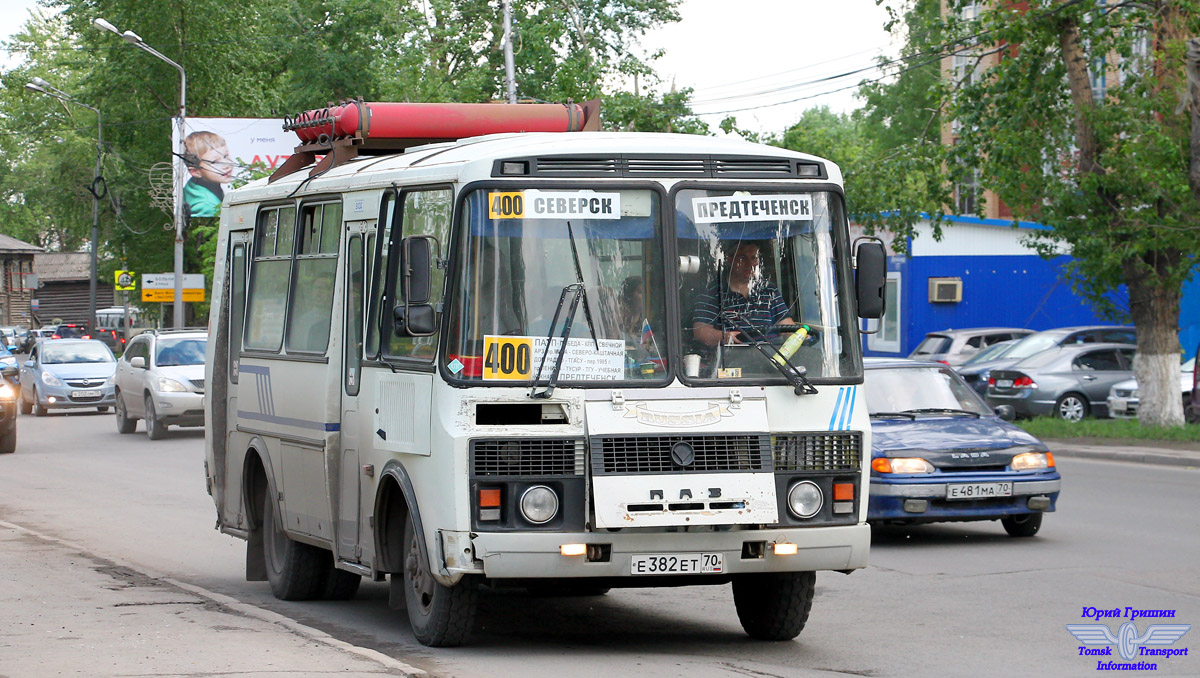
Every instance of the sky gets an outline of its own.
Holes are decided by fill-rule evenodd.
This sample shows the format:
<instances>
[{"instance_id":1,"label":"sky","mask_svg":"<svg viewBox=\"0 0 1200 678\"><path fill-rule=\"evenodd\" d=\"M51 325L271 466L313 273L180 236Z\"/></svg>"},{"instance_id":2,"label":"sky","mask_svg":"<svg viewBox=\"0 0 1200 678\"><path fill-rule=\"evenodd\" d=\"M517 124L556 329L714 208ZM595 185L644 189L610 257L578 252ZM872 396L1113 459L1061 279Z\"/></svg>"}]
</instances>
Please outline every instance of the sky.
<instances>
[{"instance_id":1,"label":"sky","mask_svg":"<svg viewBox=\"0 0 1200 678\"><path fill-rule=\"evenodd\" d=\"M853 95L854 84L878 74L870 71L818 83L811 81L872 66L879 55L895 56L899 48L883 28L887 12L873 0L684 0L680 6L681 21L644 35L640 44L648 50L665 49L665 55L655 63L666 90L671 86L694 88L693 108L713 130L726 115L736 116L740 128L755 132L779 133L795 122L807 108L826 105L838 112L848 112L859 106ZM0 39L6 39L21 29L37 0L3 0L4 11L0 13ZM0 67L10 69L15 63L10 54L0 51Z\"/></svg>"}]
</instances>

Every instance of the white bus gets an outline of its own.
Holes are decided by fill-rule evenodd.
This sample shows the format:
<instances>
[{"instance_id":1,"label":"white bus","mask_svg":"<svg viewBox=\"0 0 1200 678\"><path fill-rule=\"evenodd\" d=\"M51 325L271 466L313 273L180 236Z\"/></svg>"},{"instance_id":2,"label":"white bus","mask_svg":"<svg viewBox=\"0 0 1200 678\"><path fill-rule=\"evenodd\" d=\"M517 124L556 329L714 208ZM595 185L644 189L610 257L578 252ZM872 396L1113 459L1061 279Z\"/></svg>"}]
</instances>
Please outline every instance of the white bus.
<instances>
[{"instance_id":1,"label":"white bus","mask_svg":"<svg viewBox=\"0 0 1200 678\"><path fill-rule=\"evenodd\" d=\"M739 620L753 638L795 638L808 618L817 570L849 571L866 566L871 535L866 521L870 427L863 400L859 319L882 315L883 248L876 241L859 244L855 272L839 167L826 160L778 148L700 136L603 132L489 134L413 147L421 133L382 129L398 109L360 102L346 106L376 127L341 145L325 136L301 148L277 175L230 192L222 209L208 347L206 473L221 531L247 540L246 579L267 581L279 599L344 599L355 595L361 577L390 582L392 607L406 607L415 637L427 646L459 645L470 629L482 586L598 595L613 587L731 584ZM510 129L529 130L521 115L536 106L484 105L481 121L516 109ZM435 130L426 137L465 138L472 130ZM329 154L318 166L299 172L315 150ZM318 125L302 115L291 127Z\"/></svg>"}]
</instances>

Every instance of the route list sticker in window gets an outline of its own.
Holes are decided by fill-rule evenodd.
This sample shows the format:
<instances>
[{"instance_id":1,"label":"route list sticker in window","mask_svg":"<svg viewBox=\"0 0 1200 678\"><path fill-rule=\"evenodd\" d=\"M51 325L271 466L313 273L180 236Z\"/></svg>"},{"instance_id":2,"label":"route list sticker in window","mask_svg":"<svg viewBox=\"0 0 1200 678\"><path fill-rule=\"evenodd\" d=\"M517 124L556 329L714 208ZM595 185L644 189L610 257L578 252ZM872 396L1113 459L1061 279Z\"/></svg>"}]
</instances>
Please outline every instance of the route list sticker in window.
<instances>
[{"instance_id":1,"label":"route list sticker in window","mask_svg":"<svg viewBox=\"0 0 1200 678\"><path fill-rule=\"evenodd\" d=\"M488 192L488 206L489 218L494 219L621 219L621 194L616 192L603 193L590 191L543 191L530 189L522 191Z\"/></svg>"},{"instance_id":2,"label":"route list sticker in window","mask_svg":"<svg viewBox=\"0 0 1200 678\"><path fill-rule=\"evenodd\" d=\"M709 223L779 219L807 221L813 218L812 213L811 196L807 194L792 194L788 195L754 195L694 198L692 204L695 223Z\"/></svg>"},{"instance_id":3,"label":"route list sticker in window","mask_svg":"<svg viewBox=\"0 0 1200 678\"><path fill-rule=\"evenodd\" d=\"M541 372L542 379L548 379L553 369L562 345L562 338L555 338L548 343L546 337L485 335L484 343L483 379L528 381L541 364L548 344L551 348ZM624 379L625 341L617 339L600 339L598 353L590 338L570 338L559 376L559 381L612 381Z\"/></svg>"}]
</instances>

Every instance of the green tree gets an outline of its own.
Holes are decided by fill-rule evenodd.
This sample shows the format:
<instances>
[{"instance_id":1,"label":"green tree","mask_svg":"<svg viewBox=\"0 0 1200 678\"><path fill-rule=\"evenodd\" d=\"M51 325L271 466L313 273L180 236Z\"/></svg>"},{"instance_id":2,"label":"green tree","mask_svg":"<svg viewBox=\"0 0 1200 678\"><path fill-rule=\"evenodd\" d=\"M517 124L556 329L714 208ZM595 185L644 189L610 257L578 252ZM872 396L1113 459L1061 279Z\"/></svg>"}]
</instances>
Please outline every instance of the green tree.
<instances>
[{"instance_id":1,"label":"green tree","mask_svg":"<svg viewBox=\"0 0 1200 678\"><path fill-rule=\"evenodd\" d=\"M1138 415L1144 425L1177 425L1183 422L1177 379L1180 348L1177 335L1182 284L1193 273L1200 248L1200 207L1188 188L1190 117L1179 102L1185 89L1184 38L1200 31L1200 7L1195 0L1153 0L1107 4L1074 0L989 4L976 19L962 18L960 1L952 0L946 14L924 18L921 33L940 36L940 52L976 55L982 70L984 57L996 53L999 62L971 77L937 87L942 112L957 123L961 134L940 168L926 167L928 182L946 185L953 176L947 168L974 167L981 171L981 185L996 191L1018 218L1042 221L1055 229L1034 235L1034 244L1047 254L1064 244L1070 248L1078 288L1100 304L1104 294L1122 284L1128 287L1132 319L1138 329L1138 359L1134 362L1143 404Z\"/></svg>"}]
</instances>

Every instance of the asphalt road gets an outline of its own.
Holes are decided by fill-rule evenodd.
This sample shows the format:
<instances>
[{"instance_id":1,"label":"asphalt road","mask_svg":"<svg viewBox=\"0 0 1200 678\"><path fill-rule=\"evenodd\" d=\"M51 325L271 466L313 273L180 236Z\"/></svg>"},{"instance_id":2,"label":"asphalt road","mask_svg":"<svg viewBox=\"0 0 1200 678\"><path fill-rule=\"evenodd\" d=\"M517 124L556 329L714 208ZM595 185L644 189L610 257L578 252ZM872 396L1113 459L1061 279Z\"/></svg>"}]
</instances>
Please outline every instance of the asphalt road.
<instances>
[{"instance_id":1,"label":"asphalt road","mask_svg":"<svg viewBox=\"0 0 1200 678\"><path fill-rule=\"evenodd\" d=\"M1039 536L1025 540L1009 539L997 522L876 530L869 568L848 576L822 572L808 627L795 642L765 644L746 639L738 624L728 586L616 591L595 598L536 598L517 593L485 595L471 645L451 650L426 649L412 640L404 613L388 610L386 585L366 582L355 601L288 603L274 600L265 582L244 582L244 543L214 531L215 511L203 483L203 433L198 429L173 430L168 439L152 443L142 434L119 436L111 414L79 414L20 418L18 453L0 457L0 520L80 546L88 557L119 560L251 606L224 610L232 618L258 608L320 631L366 654L345 654L344 671L363 671L372 656L392 658L439 676L541 676L587 675L723 677L736 676L1094 675L1098 659L1081 655L1065 624L1096 623L1081 616L1085 607L1175 611L1172 619L1137 619L1139 633L1150 623L1200 624L1200 470L1076 459L1059 459L1065 483L1057 514L1048 515ZM49 605L57 601L56 562L25 538L0 539L0 564L25 560L26 570L12 570ZM197 649L189 676L245 672L223 641L206 664L204 646ZM1199 675L1200 656L1158 659L1156 675ZM193 621L231 640L240 626L218 615ZM281 644L277 652L311 652L337 667L340 649ZM158 674L164 672L134 658L120 669L95 675ZM0 675L23 675L6 671L18 649L0 634ZM1192 629L1174 647L1200 650L1200 630ZM304 636L292 625L275 625L270 633ZM366 672L397 673L403 670L381 664ZM39 558L23 558L21 549L37 549ZM1114 631L1127 619L1104 619ZM19 623L21 615L8 611L5 620Z\"/></svg>"}]
</instances>

